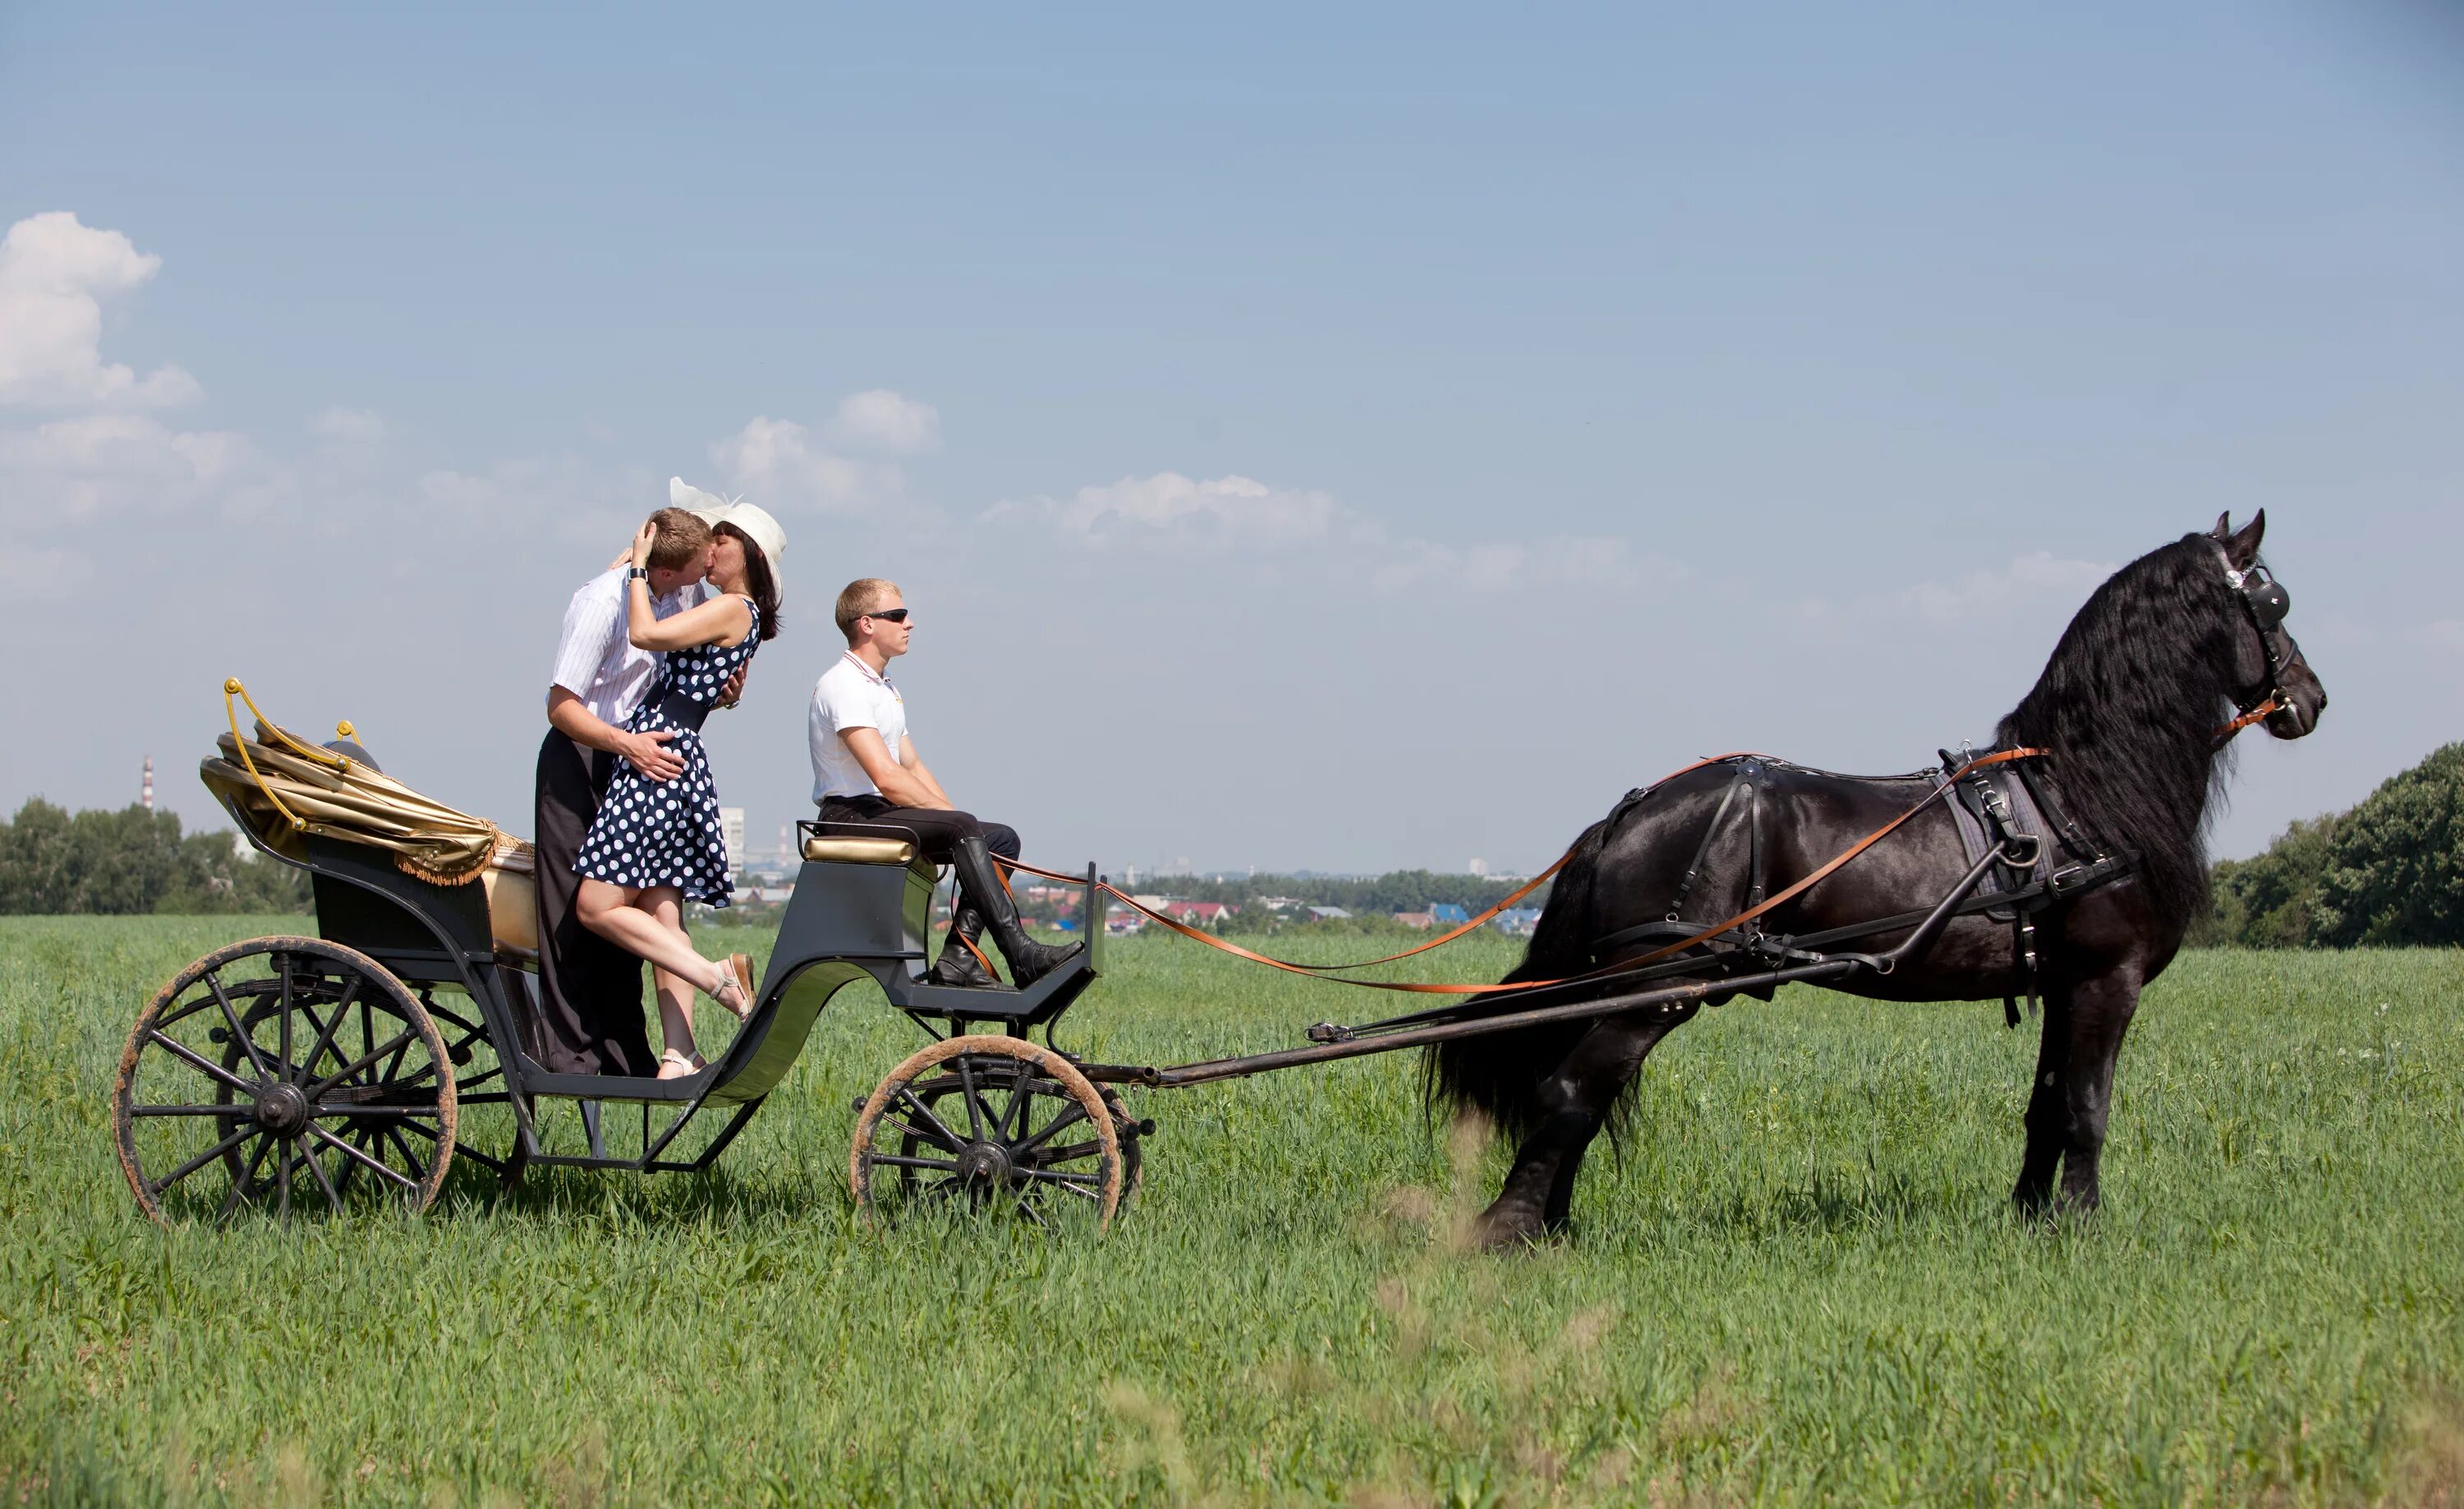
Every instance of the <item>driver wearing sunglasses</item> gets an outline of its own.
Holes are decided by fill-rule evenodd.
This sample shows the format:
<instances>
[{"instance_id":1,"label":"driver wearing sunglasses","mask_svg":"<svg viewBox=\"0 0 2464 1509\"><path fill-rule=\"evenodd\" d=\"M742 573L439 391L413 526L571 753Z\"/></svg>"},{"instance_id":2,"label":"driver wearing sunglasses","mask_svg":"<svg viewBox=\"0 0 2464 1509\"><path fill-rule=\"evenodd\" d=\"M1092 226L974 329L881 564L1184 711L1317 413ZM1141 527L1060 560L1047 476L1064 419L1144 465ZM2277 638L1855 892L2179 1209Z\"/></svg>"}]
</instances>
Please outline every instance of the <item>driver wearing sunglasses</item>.
<instances>
[{"instance_id":1,"label":"driver wearing sunglasses","mask_svg":"<svg viewBox=\"0 0 2464 1509\"><path fill-rule=\"evenodd\" d=\"M992 856L1016 859L1022 843L1015 830L958 810L935 778L909 736L904 699L889 674L889 661L908 653L913 626L896 583L869 577L852 582L839 594L835 615L848 649L818 680L808 719L808 740L821 821L899 826L913 832L924 855L954 867L959 886L949 943L926 979L931 984L972 988L1001 985L978 943L989 929L1021 988L1043 976L1084 946L1041 944L1027 936Z\"/></svg>"}]
</instances>

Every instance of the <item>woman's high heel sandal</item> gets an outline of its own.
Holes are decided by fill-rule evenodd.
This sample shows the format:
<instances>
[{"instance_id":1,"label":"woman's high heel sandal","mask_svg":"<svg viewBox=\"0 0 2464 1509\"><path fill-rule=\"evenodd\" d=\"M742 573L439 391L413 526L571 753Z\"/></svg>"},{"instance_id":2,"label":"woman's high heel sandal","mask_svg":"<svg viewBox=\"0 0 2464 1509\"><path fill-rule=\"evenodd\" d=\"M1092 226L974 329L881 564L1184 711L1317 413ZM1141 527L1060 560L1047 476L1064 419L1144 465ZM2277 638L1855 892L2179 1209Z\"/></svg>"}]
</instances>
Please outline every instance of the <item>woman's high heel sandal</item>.
<instances>
[{"instance_id":1,"label":"woman's high heel sandal","mask_svg":"<svg viewBox=\"0 0 2464 1509\"><path fill-rule=\"evenodd\" d=\"M754 989L749 954L734 953L721 965L721 976L715 988L709 992L714 1000L742 1022L749 1019L753 1009Z\"/></svg>"},{"instance_id":2,"label":"woman's high heel sandal","mask_svg":"<svg viewBox=\"0 0 2464 1509\"><path fill-rule=\"evenodd\" d=\"M690 1053L671 1048L662 1053L660 1060L660 1072L657 1076L662 1079L686 1077L707 1068L707 1062L696 1053Z\"/></svg>"}]
</instances>

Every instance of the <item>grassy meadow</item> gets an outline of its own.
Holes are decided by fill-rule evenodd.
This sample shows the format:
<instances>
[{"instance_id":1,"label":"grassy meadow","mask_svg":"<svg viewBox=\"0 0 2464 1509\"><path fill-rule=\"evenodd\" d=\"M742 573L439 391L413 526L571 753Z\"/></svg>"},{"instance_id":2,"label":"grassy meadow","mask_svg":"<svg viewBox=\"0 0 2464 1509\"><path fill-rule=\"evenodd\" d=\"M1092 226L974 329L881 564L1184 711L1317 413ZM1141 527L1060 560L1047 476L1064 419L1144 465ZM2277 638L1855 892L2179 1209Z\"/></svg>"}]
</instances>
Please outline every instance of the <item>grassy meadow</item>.
<instances>
[{"instance_id":1,"label":"grassy meadow","mask_svg":"<svg viewBox=\"0 0 2464 1509\"><path fill-rule=\"evenodd\" d=\"M2456 1503L2464 1488L2464 957L2453 952L2189 955L2148 994L2122 1063L2101 1218L2045 1229L2007 1212L2034 1032L2004 1032L1998 1006L1887 1007L1805 992L1731 1005L1679 1032L1646 1069L1630 1141L1586 1171L1571 1242L1507 1259L1459 1252L1453 1232L1495 1182L1503 1157L1424 1123L1409 1055L1131 1099L1161 1125L1147 1146L1146 1187L1107 1240L1057 1242L1011 1222L858 1232L843 1187L851 1099L922 1039L867 988L839 998L794 1074L709 1177L547 1172L502 1203L475 1165L426 1214L161 1230L139 1215L111 1152L107 1095L123 1036L147 994L194 955L296 919L0 919L0 1501L174 1503L1485 1504L1761 1502ZM1088 1056L1155 1062L1292 1043L1310 1020L1375 1015L1377 1000L1230 963L1174 939L1125 940L1062 1039ZM1494 978L1514 947L1486 936L1423 958L1424 978Z\"/></svg>"}]
</instances>

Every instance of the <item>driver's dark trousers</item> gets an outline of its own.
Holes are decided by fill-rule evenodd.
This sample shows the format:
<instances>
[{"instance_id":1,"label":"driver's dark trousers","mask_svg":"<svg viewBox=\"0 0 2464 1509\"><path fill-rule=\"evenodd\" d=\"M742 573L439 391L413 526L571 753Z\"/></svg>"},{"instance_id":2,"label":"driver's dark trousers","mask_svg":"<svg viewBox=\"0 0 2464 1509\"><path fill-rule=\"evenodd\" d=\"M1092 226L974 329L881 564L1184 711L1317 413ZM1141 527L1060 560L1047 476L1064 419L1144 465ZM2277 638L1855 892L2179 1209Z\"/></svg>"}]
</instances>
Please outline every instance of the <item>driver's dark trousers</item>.
<instances>
[{"instance_id":1,"label":"driver's dark trousers","mask_svg":"<svg viewBox=\"0 0 2464 1509\"><path fill-rule=\"evenodd\" d=\"M545 1067L557 1073L648 1076L657 1072L646 1031L641 959L582 924L575 904L581 881L573 866L614 773L616 755L587 748L551 728L539 748L535 789L536 881L540 955L538 1053Z\"/></svg>"},{"instance_id":2,"label":"driver's dark trousers","mask_svg":"<svg viewBox=\"0 0 2464 1509\"><path fill-rule=\"evenodd\" d=\"M900 807L876 794L860 796L832 796L821 802L819 815L823 822L850 822L903 827L915 832L920 852L934 860L946 862L956 842L969 836L981 837L992 855L1015 860L1022 852L1020 835L1006 824L981 821L970 813L959 810Z\"/></svg>"}]
</instances>

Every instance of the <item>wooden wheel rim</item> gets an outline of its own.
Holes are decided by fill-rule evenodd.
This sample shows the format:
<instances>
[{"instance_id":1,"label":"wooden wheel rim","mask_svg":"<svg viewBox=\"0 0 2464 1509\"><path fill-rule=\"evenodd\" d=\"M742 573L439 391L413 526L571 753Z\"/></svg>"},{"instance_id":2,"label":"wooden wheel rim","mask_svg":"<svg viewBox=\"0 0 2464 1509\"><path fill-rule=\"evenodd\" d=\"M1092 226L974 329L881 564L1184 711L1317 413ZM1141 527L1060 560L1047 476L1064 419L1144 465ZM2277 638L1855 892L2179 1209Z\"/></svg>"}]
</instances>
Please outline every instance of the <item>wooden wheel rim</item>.
<instances>
[{"instance_id":1,"label":"wooden wheel rim","mask_svg":"<svg viewBox=\"0 0 2464 1509\"><path fill-rule=\"evenodd\" d=\"M1011 1058L1058 1084L1084 1113L1099 1143L1103 1168L1096 1223L1098 1233L1108 1232L1123 1194L1122 1159L1114 1119L1098 1089L1061 1054L1024 1039L995 1034L975 1034L945 1039L921 1050L897 1065L877 1086L861 1111L850 1153L849 1169L850 1191L862 1223L877 1231L884 1223L871 1199L870 1187L874 1163L873 1137L882 1116L896 1094L922 1074L962 1054Z\"/></svg>"},{"instance_id":2,"label":"wooden wheel rim","mask_svg":"<svg viewBox=\"0 0 2464 1509\"><path fill-rule=\"evenodd\" d=\"M357 975L360 996L400 1020L406 1036L414 1037L435 1069L433 1151L423 1177L408 1183L400 1199L412 1211L423 1211L433 1202L451 1165L456 1124L456 1101L451 1061L437 1029L420 1003L382 965L358 951L320 939L278 935L236 943L199 958L175 975L143 1009L121 1056L112 1100L115 1145L121 1168L141 1209L160 1225L173 1225L159 1196L186 1173L150 1185L142 1166L145 1152L138 1145L137 1123L144 1119L136 1098L138 1074L149 1047L170 1061L185 1060L160 1030L165 1014L203 983L214 994L223 968L252 957L291 956L325 973ZM303 1113L304 1122L331 1140L319 1123L334 1113L310 1104ZM254 1174L253 1167L234 1178L235 1197L225 1209L226 1218L245 1200L235 1193ZM219 1093L234 1089L189 1062L189 1067ZM296 1161L285 1151L281 1173L304 1165L321 1176L321 1169L304 1160ZM339 1197L328 1189L323 1197L339 1208ZM263 1143L269 1134L258 1131L247 1134ZM311 1072L309 1061L301 1062L299 1078ZM195 1012L193 1008L180 1011L179 1021Z\"/></svg>"}]
</instances>

